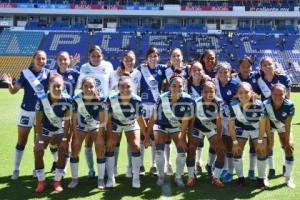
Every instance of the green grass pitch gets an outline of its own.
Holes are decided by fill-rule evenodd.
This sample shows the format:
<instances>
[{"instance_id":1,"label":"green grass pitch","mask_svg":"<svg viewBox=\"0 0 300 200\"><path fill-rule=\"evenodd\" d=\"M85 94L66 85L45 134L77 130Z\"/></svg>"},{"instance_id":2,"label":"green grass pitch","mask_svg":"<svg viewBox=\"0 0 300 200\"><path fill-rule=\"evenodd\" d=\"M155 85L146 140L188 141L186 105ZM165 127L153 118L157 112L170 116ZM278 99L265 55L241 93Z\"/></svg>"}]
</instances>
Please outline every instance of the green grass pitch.
<instances>
[{"instance_id":1,"label":"green grass pitch","mask_svg":"<svg viewBox=\"0 0 300 200\"><path fill-rule=\"evenodd\" d=\"M100 191L96 188L97 179L87 179L87 169L85 159L83 154L81 154L79 172L80 179L77 189L71 190L67 188L70 178L70 169L63 181L64 191L59 194L52 192L52 174L47 173L47 190L42 194L36 194L34 190L36 182L32 175L33 165L33 131L31 132L21 165L20 178L14 182L10 178L12 171L13 163L14 149L17 139L17 128L16 123L22 96L22 91L12 97L6 89L1 89L0 92L0 193L0 199L93 199L189 199L247 199L251 198L256 199L300 199L300 167L299 163L300 155L300 137L298 137L300 125L300 115L298 112L300 108L300 94L292 93L292 99L296 106L296 114L293 121L293 128L295 140L295 158L294 179L297 186L294 190L287 188L284 183L284 177L281 176L282 158L278 138L279 137L275 137L275 162L277 175L275 179L270 180L270 189L266 191L261 191L255 188L256 182L247 180L247 187L240 189L236 187L235 182L225 185L225 187L220 189L212 187L206 173L198 180L195 189L178 189L173 183L173 179L171 179L171 195L167 197L162 196L162 189L156 185L156 177L152 177L148 174L141 178L142 184L141 189L135 190L131 188L131 179L126 178L124 174L126 169L127 160L126 143L124 136L121 145L119 160L119 175L116 179L117 184L113 189L105 191ZM52 161L49 149L45 152L45 168L48 173L50 169ZM244 165L244 173L247 174L248 166L248 144L245 150ZM150 149L147 149L145 157L145 165L147 172L149 169L150 153ZM204 163L207 159L208 145L206 141L203 156ZM172 161L175 162L176 151L173 145L172 154ZM174 169L176 164L173 164Z\"/></svg>"}]
</instances>

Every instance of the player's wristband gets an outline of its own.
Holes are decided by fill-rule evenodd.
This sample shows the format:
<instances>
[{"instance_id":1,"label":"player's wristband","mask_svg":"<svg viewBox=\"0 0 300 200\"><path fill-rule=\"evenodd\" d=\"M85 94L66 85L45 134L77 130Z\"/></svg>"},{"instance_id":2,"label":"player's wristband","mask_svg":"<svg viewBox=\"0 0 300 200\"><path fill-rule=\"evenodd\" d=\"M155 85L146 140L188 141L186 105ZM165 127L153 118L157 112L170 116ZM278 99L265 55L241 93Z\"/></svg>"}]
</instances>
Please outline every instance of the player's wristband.
<instances>
[{"instance_id":1,"label":"player's wristband","mask_svg":"<svg viewBox=\"0 0 300 200\"><path fill-rule=\"evenodd\" d=\"M62 141L67 141L68 139L64 137L63 136Z\"/></svg>"},{"instance_id":2,"label":"player's wristband","mask_svg":"<svg viewBox=\"0 0 300 200\"><path fill-rule=\"evenodd\" d=\"M258 139L257 142L258 144L262 144L263 142L263 140L262 139Z\"/></svg>"},{"instance_id":3,"label":"player's wristband","mask_svg":"<svg viewBox=\"0 0 300 200\"><path fill-rule=\"evenodd\" d=\"M40 144L44 144L44 141L40 140L37 142Z\"/></svg>"},{"instance_id":4,"label":"player's wristband","mask_svg":"<svg viewBox=\"0 0 300 200\"><path fill-rule=\"evenodd\" d=\"M237 139L236 141L235 139L233 142L234 145L237 145L238 143Z\"/></svg>"}]
</instances>

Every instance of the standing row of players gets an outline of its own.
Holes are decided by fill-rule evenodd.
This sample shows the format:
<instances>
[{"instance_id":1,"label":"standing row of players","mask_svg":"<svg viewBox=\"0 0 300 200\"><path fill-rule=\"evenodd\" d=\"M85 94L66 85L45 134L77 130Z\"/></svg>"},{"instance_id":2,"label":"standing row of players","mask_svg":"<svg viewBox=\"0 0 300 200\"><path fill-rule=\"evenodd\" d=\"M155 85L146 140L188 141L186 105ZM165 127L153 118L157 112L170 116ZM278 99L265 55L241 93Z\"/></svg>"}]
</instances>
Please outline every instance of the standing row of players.
<instances>
[{"instance_id":1,"label":"standing row of players","mask_svg":"<svg viewBox=\"0 0 300 200\"><path fill-rule=\"evenodd\" d=\"M288 186L294 189L295 185L291 176L293 165L293 140L291 132L291 121L294 114L294 105L289 99L291 83L288 77L276 71L274 60L265 56L261 61L259 71L252 71L253 63L247 56L239 61L239 73L234 73L229 63L217 62L215 53L211 50L205 51L200 61L196 61L189 65L184 64L181 50L177 48L171 52L169 66L159 64L159 51L154 47L149 48L146 55L146 62L135 69L135 54L131 50L125 53L119 68L115 72L110 62L104 60L100 47L94 46L89 52L89 62L81 66L80 73L71 67L77 61L70 59L68 52L60 52L57 57L58 68L52 72L45 68L47 57L45 52L37 51L33 58L33 65L22 71L19 79L14 84L9 74L3 74L3 80L8 84L10 93L14 94L24 87L24 95L18 122L18 140L15 151L14 169L12 179L18 179L20 164L31 127L35 128L35 174L38 180L35 192L43 192L45 188L45 177L43 157L44 151L49 144L55 164L54 190L59 192L63 190L61 182L67 162L70 160L72 180L68 187L75 188L78 184L78 175L79 153L82 145L85 140L85 154L89 169L89 176L95 176L92 148L94 142L97 159L98 189L113 187L116 175L120 141L124 131L128 142L128 163L126 177L132 177L132 188L140 188L140 175L145 173L143 156L145 147L151 146L151 164L150 173L158 176L157 185L164 185L165 175L174 175L170 159L171 139L175 143L177 151L175 184L180 187L193 187L196 182L195 175L201 174L203 165L201 157L205 136L210 142L208 163L205 167L215 187L223 187L225 182L231 182L234 168L238 176L238 185L245 186L242 156L246 141L250 138L250 165L248 177L257 180L259 188L267 188L268 184L265 172L267 161L269 165L269 179L275 176L273 155L274 131L278 131L284 155L284 174ZM188 169L189 178L186 184L182 180L185 164ZM255 175L256 162L258 169L258 179ZM107 180L103 181L106 173Z\"/></svg>"}]
</instances>

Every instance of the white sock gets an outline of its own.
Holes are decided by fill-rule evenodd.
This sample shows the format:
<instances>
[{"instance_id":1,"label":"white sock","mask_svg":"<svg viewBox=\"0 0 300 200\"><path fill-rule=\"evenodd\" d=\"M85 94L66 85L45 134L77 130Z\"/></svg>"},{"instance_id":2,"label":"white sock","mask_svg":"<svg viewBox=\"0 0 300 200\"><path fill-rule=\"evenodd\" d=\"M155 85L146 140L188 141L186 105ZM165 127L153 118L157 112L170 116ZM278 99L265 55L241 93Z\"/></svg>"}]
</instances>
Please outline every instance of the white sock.
<instances>
[{"instance_id":1,"label":"white sock","mask_svg":"<svg viewBox=\"0 0 300 200\"><path fill-rule=\"evenodd\" d=\"M98 179L104 179L106 164L105 166L106 162L105 164L105 159L97 159L97 165L98 175Z\"/></svg>"},{"instance_id":2,"label":"white sock","mask_svg":"<svg viewBox=\"0 0 300 200\"><path fill-rule=\"evenodd\" d=\"M165 149L164 154L165 152L165 157L166 163L164 164L168 165L171 165L170 159L171 147L171 143L165 143Z\"/></svg>"},{"instance_id":3,"label":"white sock","mask_svg":"<svg viewBox=\"0 0 300 200\"><path fill-rule=\"evenodd\" d=\"M128 163L128 167L132 168L132 159L130 146L131 145L127 144L127 151Z\"/></svg>"},{"instance_id":4,"label":"white sock","mask_svg":"<svg viewBox=\"0 0 300 200\"><path fill-rule=\"evenodd\" d=\"M204 147L197 147L196 152L195 160L197 164L198 162L201 167L203 164L203 160L202 162L201 156L203 148Z\"/></svg>"},{"instance_id":5,"label":"white sock","mask_svg":"<svg viewBox=\"0 0 300 200\"><path fill-rule=\"evenodd\" d=\"M285 163L286 169L285 175L283 176L287 177L291 177L292 175L293 168L294 164L294 158L292 157L286 157Z\"/></svg>"},{"instance_id":6,"label":"white sock","mask_svg":"<svg viewBox=\"0 0 300 200\"><path fill-rule=\"evenodd\" d=\"M23 155L24 151L22 150L23 151L15 149L14 165L14 169L15 171L19 171L20 165Z\"/></svg>"},{"instance_id":7,"label":"white sock","mask_svg":"<svg viewBox=\"0 0 300 200\"><path fill-rule=\"evenodd\" d=\"M72 158L71 157L70 163L71 173L72 179L78 179L78 173L79 161L75 162L72 162Z\"/></svg>"},{"instance_id":8,"label":"white sock","mask_svg":"<svg viewBox=\"0 0 300 200\"><path fill-rule=\"evenodd\" d=\"M155 143L156 142L152 141L151 148L151 167L154 167L156 162L156 157L155 159L156 153L156 148Z\"/></svg>"},{"instance_id":9,"label":"white sock","mask_svg":"<svg viewBox=\"0 0 300 200\"><path fill-rule=\"evenodd\" d=\"M176 178L182 178L182 176L184 172L184 168L186 161L186 157L185 152L179 152L181 153L177 153L176 162Z\"/></svg>"},{"instance_id":10,"label":"white sock","mask_svg":"<svg viewBox=\"0 0 300 200\"><path fill-rule=\"evenodd\" d=\"M113 154L115 153L113 152L107 152L106 155L106 161L105 166L106 164L106 170L108 179L113 179L114 177L114 173L115 159Z\"/></svg>"},{"instance_id":11,"label":"white sock","mask_svg":"<svg viewBox=\"0 0 300 200\"><path fill-rule=\"evenodd\" d=\"M155 156L157 168L159 176L164 176L164 168L165 162L164 151L162 150L156 150L156 154Z\"/></svg>"},{"instance_id":12,"label":"white sock","mask_svg":"<svg viewBox=\"0 0 300 200\"><path fill-rule=\"evenodd\" d=\"M141 165L141 156L139 151L138 153L135 153L138 155L132 155L132 167L133 175L133 179L138 178L139 178L139 173Z\"/></svg>"},{"instance_id":13,"label":"white sock","mask_svg":"<svg viewBox=\"0 0 300 200\"><path fill-rule=\"evenodd\" d=\"M115 164L115 166L113 167L117 168L118 164L119 151L120 147L118 146L121 144L117 144L114 149Z\"/></svg>"},{"instance_id":14,"label":"white sock","mask_svg":"<svg viewBox=\"0 0 300 200\"><path fill-rule=\"evenodd\" d=\"M94 171L94 165L93 156L93 152L91 147L85 147L85 154L87 165L89 169L90 170Z\"/></svg>"},{"instance_id":15,"label":"white sock","mask_svg":"<svg viewBox=\"0 0 300 200\"><path fill-rule=\"evenodd\" d=\"M216 165L213 171L213 176L214 178L218 178L219 179L221 174L223 170L223 167L218 167Z\"/></svg>"},{"instance_id":16,"label":"white sock","mask_svg":"<svg viewBox=\"0 0 300 200\"><path fill-rule=\"evenodd\" d=\"M55 172L54 181L61 181L64 171L64 169L62 169L56 168Z\"/></svg>"},{"instance_id":17,"label":"white sock","mask_svg":"<svg viewBox=\"0 0 300 200\"><path fill-rule=\"evenodd\" d=\"M144 157L145 147L143 143L141 143L140 146L141 162L141 166L144 166Z\"/></svg>"},{"instance_id":18,"label":"white sock","mask_svg":"<svg viewBox=\"0 0 300 200\"><path fill-rule=\"evenodd\" d=\"M249 170L255 171L255 169L257 158L256 153L249 153Z\"/></svg>"},{"instance_id":19,"label":"white sock","mask_svg":"<svg viewBox=\"0 0 300 200\"><path fill-rule=\"evenodd\" d=\"M275 169L274 166L274 164L273 151L272 149L269 153L268 157L268 161L269 169Z\"/></svg>"},{"instance_id":20,"label":"white sock","mask_svg":"<svg viewBox=\"0 0 300 200\"><path fill-rule=\"evenodd\" d=\"M188 174L189 178L193 178L195 173L195 167L187 167L188 169Z\"/></svg>"},{"instance_id":21,"label":"white sock","mask_svg":"<svg viewBox=\"0 0 300 200\"><path fill-rule=\"evenodd\" d=\"M225 157L224 168L226 170L231 174L233 174L234 165L233 164L233 157L232 153L227 153Z\"/></svg>"},{"instance_id":22,"label":"white sock","mask_svg":"<svg viewBox=\"0 0 300 200\"><path fill-rule=\"evenodd\" d=\"M258 177L264 179L265 177L266 163L267 165L266 160L267 159L259 159L258 157L257 161L258 173Z\"/></svg>"},{"instance_id":23,"label":"white sock","mask_svg":"<svg viewBox=\"0 0 300 200\"><path fill-rule=\"evenodd\" d=\"M38 181L45 181L45 176L44 169L39 169L34 171L36 171L36 174Z\"/></svg>"},{"instance_id":24,"label":"white sock","mask_svg":"<svg viewBox=\"0 0 300 200\"><path fill-rule=\"evenodd\" d=\"M233 164L236 171L238 177L241 178L239 177L244 177L243 172L243 162L242 158L233 158Z\"/></svg>"}]
</instances>

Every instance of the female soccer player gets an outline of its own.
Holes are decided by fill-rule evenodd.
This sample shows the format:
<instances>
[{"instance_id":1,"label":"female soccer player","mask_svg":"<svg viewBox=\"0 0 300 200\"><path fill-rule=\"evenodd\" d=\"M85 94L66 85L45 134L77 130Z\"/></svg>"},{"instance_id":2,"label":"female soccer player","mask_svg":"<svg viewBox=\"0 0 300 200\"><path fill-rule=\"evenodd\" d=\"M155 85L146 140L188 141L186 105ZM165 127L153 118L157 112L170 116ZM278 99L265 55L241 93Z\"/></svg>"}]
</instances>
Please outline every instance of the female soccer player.
<instances>
[{"instance_id":1,"label":"female soccer player","mask_svg":"<svg viewBox=\"0 0 300 200\"><path fill-rule=\"evenodd\" d=\"M204 68L205 74L206 74L212 78L215 78L216 76L217 70L216 66L218 62L216 56L215 52L212 50L205 50L200 59L201 64L203 65L203 70Z\"/></svg>"},{"instance_id":2,"label":"female soccer player","mask_svg":"<svg viewBox=\"0 0 300 200\"><path fill-rule=\"evenodd\" d=\"M231 67L229 63L228 63L223 62L218 64L217 78L215 79L216 91L217 95L223 102L223 114L222 122L223 128L223 141L225 145L226 149L226 153L225 164L224 169L225 169L221 176L223 182L230 182L232 179L233 166L232 159L232 152L231 154L232 146L232 141L230 135L228 131L228 123L229 111L228 107L230 103L230 102L235 96L237 91L238 83L234 80L232 79L231 74ZM211 149L210 148L210 153L208 165L207 163L206 168L209 173L210 171L215 159L215 152Z\"/></svg>"},{"instance_id":3,"label":"female soccer player","mask_svg":"<svg viewBox=\"0 0 300 200\"><path fill-rule=\"evenodd\" d=\"M132 82L131 78L129 74L121 76L119 80L118 87L119 92L111 96L107 99L108 111L108 122L107 120L108 127L107 142L106 163L108 179L107 180L106 187L113 187L114 181L114 175L113 171L114 167L114 148L115 144L120 142L121 135L124 130L127 139L128 144L130 147L131 157L132 175L133 173L132 186L134 188L140 188L140 180L139 175L141 164L140 141L140 134L146 134L146 123L143 117L143 110L140 97L132 93Z\"/></svg>"},{"instance_id":4,"label":"female soccer player","mask_svg":"<svg viewBox=\"0 0 300 200\"><path fill-rule=\"evenodd\" d=\"M239 72L234 79L239 83L242 82L247 82L251 85L254 92L259 96L260 92L258 85L258 80L260 77L260 75L258 71L253 71L253 62L251 58L247 56L246 56L240 60L238 64L239 70ZM253 146L252 140L249 140L250 149L249 150L249 165L248 178L252 180L256 180L255 171L256 162L257 158L255 151L254 144Z\"/></svg>"},{"instance_id":5,"label":"female soccer player","mask_svg":"<svg viewBox=\"0 0 300 200\"><path fill-rule=\"evenodd\" d=\"M286 88L283 84L278 83L273 85L271 91L271 98L264 101L264 105L266 109L267 115L267 132L268 136L270 135L274 135L274 132L277 131L280 139L281 145L285 152L285 164L286 170L284 175L286 178L286 182L287 186L291 188L295 188L296 186L293 181L292 176L292 171L294 164L294 158L293 153L294 149L293 144L293 139L291 136L291 125L292 119L294 115L295 110L293 102L287 99ZM274 145L274 137L270 137L269 142L270 140L271 149Z\"/></svg>"},{"instance_id":6,"label":"female soccer player","mask_svg":"<svg viewBox=\"0 0 300 200\"><path fill-rule=\"evenodd\" d=\"M212 173L212 184L217 187L224 187L223 183L219 179L223 168L224 162L225 153L225 148L222 141L222 130L221 107L221 100L216 98L216 87L214 83L210 81L208 81L203 84L203 89L202 96L196 99L195 107L194 111L195 115L192 120L190 129L191 135L189 138L188 147L188 154L186 163L188 168L189 178L187 182L187 187L194 187L196 182L195 173L195 153L197 146L198 148L199 143L203 143L204 135L208 138L210 145L214 150L217 154L217 159L215 163L215 167Z\"/></svg>"},{"instance_id":7,"label":"female soccer player","mask_svg":"<svg viewBox=\"0 0 300 200\"><path fill-rule=\"evenodd\" d=\"M98 91L96 87L96 82L94 78L90 77L85 77L82 82L82 93L80 93L74 97L73 113L72 120L72 129L74 136L75 140L72 144L72 149L70 163L71 168L72 180L68 187L71 188L75 188L78 183L78 177L79 155L82 144L84 140L87 136L90 136L95 144L95 149L97 157L98 181L98 188L103 190L105 186L104 182L105 166L105 116L104 108L105 110L104 98L99 96Z\"/></svg>"},{"instance_id":8,"label":"female soccer player","mask_svg":"<svg viewBox=\"0 0 300 200\"><path fill-rule=\"evenodd\" d=\"M42 96L36 105L36 127L35 156L35 165L36 175L38 180L36 189L34 190L37 192L44 192L46 184L45 180L44 163L43 158L45 149L46 149L51 139L59 146L58 153L58 157L53 185L55 191L60 192L64 190L60 183L64 172L65 162L65 155L67 151L68 145L69 132L70 124L70 113L72 109L72 98L67 94L63 93L64 87L64 81L62 76L56 73L50 75L49 82L49 92Z\"/></svg>"},{"instance_id":9,"label":"female soccer player","mask_svg":"<svg viewBox=\"0 0 300 200\"><path fill-rule=\"evenodd\" d=\"M261 97L263 101L267 98L271 97L271 89L273 84L280 83L284 85L287 88L286 95L288 99L290 96L291 85L291 81L286 75L280 74L279 73L275 71L275 63L273 59L269 57L264 57L261 59L260 66L260 70L261 76L258 80L258 85L261 91ZM270 179L275 177L275 169L273 155L273 150L272 150L270 141L274 141L274 135L270 134L269 136L268 134L268 159L269 171L268 178ZM285 168L283 165L283 170L284 172Z\"/></svg>"},{"instance_id":10,"label":"female soccer player","mask_svg":"<svg viewBox=\"0 0 300 200\"><path fill-rule=\"evenodd\" d=\"M196 99L200 97L201 95L202 97L201 92L203 88L203 85L205 81L210 79L210 77L206 75L205 75L202 64L200 62L196 61L192 63L190 70L189 77L187 80L187 89L189 94L191 95L192 99ZM196 150L195 160L196 166L196 175L201 175L202 173L202 161L201 156L204 145L203 140L200 140L199 144Z\"/></svg>"},{"instance_id":11,"label":"female soccer player","mask_svg":"<svg viewBox=\"0 0 300 200\"><path fill-rule=\"evenodd\" d=\"M186 139L186 133L188 129L189 125L189 121L191 117L194 104L193 101L187 93L183 92L183 87L185 79L180 75L175 74L170 80L170 84L169 91L162 94L159 99L157 104L156 109L151 118L148 124L148 132L147 136L148 138L153 128L156 147L156 162L158 171L158 175L157 185L162 186L164 183L165 176L164 171L165 162L164 151L164 146L166 141L169 137L173 140L175 144L177 149L176 168L176 173L175 182L178 187L185 187L182 177L186 160L186 156L185 153L187 148Z\"/></svg>"},{"instance_id":12,"label":"female soccer player","mask_svg":"<svg viewBox=\"0 0 300 200\"><path fill-rule=\"evenodd\" d=\"M147 61L146 64L143 64L137 69L141 72L142 76L140 83L140 93L141 99L145 113L144 117L147 123L150 118L155 108L155 105L160 95L162 88L163 82L166 78L165 73L165 66L158 64L159 58L159 53L158 49L154 47L150 47L146 53L146 57ZM150 175L157 175L157 172L155 160L155 146L154 137L152 133L151 136L152 141L151 150L151 162Z\"/></svg>"},{"instance_id":13,"label":"female soccer player","mask_svg":"<svg viewBox=\"0 0 300 200\"><path fill-rule=\"evenodd\" d=\"M80 88L82 84L82 80L87 76L92 77L95 79L96 84L96 88L100 96L104 98L108 97L109 93L112 88L113 80L113 67L111 63L105 60L104 59L101 48L99 46L95 45L89 51L89 62L81 66L80 71L80 75L78 79L77 88ZM85 142L85 154L87 163L89 170L88 176L92 178L93 177L95 176L93 157L92 148L92 142L93 140L88 136L87 135Z\"/></svg>"},{"instance_id":14,"label":"female soccer player","mask_svg":"<svg viewBox=\"0 0 300 200\"><path fill-rule=\"evenodd\" d=\"M264 106L260 100L255 100L255 95L250 84L246 82L242 82L239 86L237 92L238 99L231 101L229 109L230 109L229 132L231 136L233 143L232 147L232 151L234 158L234 167L236 171L238 178L238 185L242 187L245 185L245 179L243 173L243 162L242 158L244 147L249 137L253 140L253 142L256 152L258 158L257 162L258 172L258 180L257 178L258 187L265 190L268 186L265 175L266 163L266 151L267 145L266 140L265 127L266 123Z\"/></svg>"},{"instance_id":15,"label":"female soccer player","mask_svg":"<svg viewBox=\"0 0 300 200\"><path fill-rule=\"evenodd\" d=\"M46 64L47 60L47 56L45 52L39 49L33 56L33 65L27 69L22 71L20 77L14 85L12 82L12 77L8 74L4 74L3 78L4 82L8 84L10 94L16 94L21 88L24 88L24 94L18 119L18 139L15 151L14 164L13 174L11 178L14 180L19 177L20 164L22 159L24 150L27 143L28 136L32 127L34 126L35 118L35 106L37 102L38 98L44 95L48 88L48 80L50 72L48 69L44 68Z\"/></svg>"}]
</instances>

